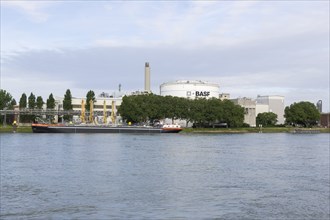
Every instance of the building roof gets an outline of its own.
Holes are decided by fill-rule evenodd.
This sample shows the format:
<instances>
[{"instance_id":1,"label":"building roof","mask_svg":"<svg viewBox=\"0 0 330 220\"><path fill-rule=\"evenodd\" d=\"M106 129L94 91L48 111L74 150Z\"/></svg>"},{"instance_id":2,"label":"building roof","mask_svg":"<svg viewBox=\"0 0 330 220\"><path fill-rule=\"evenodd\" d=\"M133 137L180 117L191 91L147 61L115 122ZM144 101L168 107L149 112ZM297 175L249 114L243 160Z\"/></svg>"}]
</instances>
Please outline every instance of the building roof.
<instances>
[{"instance_id":1,"label":"building roof","mask_svg":"<svg viewBox=\"0 0 330 220\"><path fill-rule=\"evenodd\" d=\"M218 86L219 88L219 84L200 80L175 80L177 81L172 81L161 84L161 86L166 85L184 84L198 84L207 85Z\"/></svg>"}]
</instances>

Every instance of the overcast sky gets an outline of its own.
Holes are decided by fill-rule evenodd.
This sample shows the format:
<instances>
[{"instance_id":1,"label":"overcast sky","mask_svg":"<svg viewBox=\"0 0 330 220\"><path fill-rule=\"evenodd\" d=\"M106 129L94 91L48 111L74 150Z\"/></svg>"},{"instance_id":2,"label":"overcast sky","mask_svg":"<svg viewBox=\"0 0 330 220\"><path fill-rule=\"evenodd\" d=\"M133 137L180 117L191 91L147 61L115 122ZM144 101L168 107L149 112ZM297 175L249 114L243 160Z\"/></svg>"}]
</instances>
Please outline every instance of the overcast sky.
<instances>
[{"instance_id":1,"label":"overcast sky","mask_svg":"<svg viewBox=\"0 0 330 220\"><path fill-rule=\"evenodd\" d=\"M63 96L68 87L74 97L85 97L89 89L98 94L102 92L113 93L121 83L123 91L144 90L144 63L149 61L151 69L151 88L154 93L159 94L159 87L162 83L181 79L209 81L220 84L220 93L230 93L232 98L243 97L256 98L257 95L284 95L286 105L301 101L309 101L315 103L319 100L323 100L323 110L329 112L329 1L157 1L11 1L1 0L1 88L7 90L18 101L24 91L28 96L32 92L37 96L41 95L46 100L51 92L56 96Z\"/></svg>"}]
</instances>

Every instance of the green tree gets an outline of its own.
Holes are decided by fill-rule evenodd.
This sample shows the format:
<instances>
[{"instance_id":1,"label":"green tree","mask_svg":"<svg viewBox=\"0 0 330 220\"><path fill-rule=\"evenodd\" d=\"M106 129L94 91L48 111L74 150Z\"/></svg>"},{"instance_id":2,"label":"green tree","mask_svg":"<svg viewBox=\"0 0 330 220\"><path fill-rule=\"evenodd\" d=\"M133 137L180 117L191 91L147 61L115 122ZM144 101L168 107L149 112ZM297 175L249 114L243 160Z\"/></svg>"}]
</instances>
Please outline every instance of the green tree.
<instances>
[{"instance_id":1,"label":"green tree","mask_svg":"<svg viewBox=\"0 0 330 220\"><path fill-rule=\"evenodd\" d=\"M296 125L299 126L310 127L316 125L320 119L320 113L314 104L310 102L302 101L303 102L295 103L290 105L285 108L285 113L284 117L286 118L286 124Z\"/></svg>"},{"instance_id":2,"label":"green tree","mask_svg":"<svg viewBox=\"0 0 330 220\"><path fill-rule=\"evenodd\" d=\"M63 110L71 110L73 109L72 102L72 98L71 91L68 89L67 88L65 95L64 94L63 105ZM64 120L71 120L72 117L69 115L64 115Z\"/></svg>"},{"instance_id":3,"label":"green tree","mask_svg":"<svg viewBox=\"0 0 330 220\"><path fill-rule=\"evenodd\" d=\"M191 100L183 98L168 96L159 96L152 94L145 94L147 95L127 96L123 97L122 103L118 110L120 114L126 122L141 123L145 123L152 122L156 119L160 119L169 118L173 120L178 119L186 120L188 122L194 122L196 126L212 126L218 122L226 122L231 127L238 127L243 125L244 115L244 109L228 100L224 101L223 102L217 99L199 99Z\"/></svg>"},{"instance_id":4,"label":"green tree","mask_svg":"<svg viewBox=\"0 0 330 220\"><path fill-rule=\"evenodd\" d=\"M150 121L150 122L154 122L154 120L162 119L164 115L163 106L164 98L165 97L152 94L148 94L148 104L149 108L148 113L148 117Z\"/></svg>"},{"instance_id":5,"label":"green tree","mask_svg":"<svg viewBox=\"0 0 330 220\"><path fill-rule=\"evenodd\" d=\"M207 119L206 120L206 115L207 109L206 111L207 105L207 100L205 99L195 99L191 107L191 116L192 120L194 123L196 127L204 127Z\"/></svg>"},{"instance_id":6,"label":"green tree","mask_svg":"<svg viewBox=\"0 0 330 220\"><path fill-rule=\"evenodd\" d=\"M207 122L211 127L211 125L214 127L215 122L219 122L219 118L220 119L223 112L222 104L220 100L215 98L214 98L207 100L207 106L205 114L206 114L205 117Z\"/></svg>"},{"instance_id":7,"label":"green tree","mask_svg":"<svg viewBox=\"0 0 330 220\"><path fill-rule=\"evenodd\" d=\"M244 108L238 105L235 105L232 101L228 100L224 100L223 102L222 100L223 106L223 113L221 117L221 122L224 122L228 124L228 127L241 127L243 126L244 118Z\"/></svg>"},{"instance_id":8,"label":"green tree","mask_svg":"<svg viewBox=\"0 0 330 220\"><path fill-rule=\"evenodd\" d=\"M36 99L35 95L31 92L30 96L28 98L28 108L31 109L35 109L36 105ZM36 116L34 115L27 115L26 117L28 121L29 122L33 122Z\"/></svg>"},{"instance_id":9,"label":"green tree","mask_svg":"<svg viewBox=\"0 0 330 220\"><path fill-rule=\"evenodd\" d=\"M30 109L34 109L36 106L36 99L35 95L31 92L31 93L28 99L28 108Z\"/></svg>"},{"instance_id":10,"label":"green tree","mask_svg":"<svg viewBox=\"0 0 330 220\"><path fill-rule=\"evenodd\" d=\"M27 107L27 97L25 93L24 92L21 96L19 103L19 109L26 109ZM28 115L20 115L19 117L19 121L25 123L25 122L29 122L30 118L30 116Z\"/></svg>"},{"instance_id":11,"label":"green tree","mask_svg":"<svg viewBox=\"0 0 330 220\"><path fill-rule=\"evenodd\" d=\"M96 100L94 91L91 90L87 92L86 97L86 103L85 107L87 113L88 112L90 111L90 102L92 99L94 104Z\"/></svg>"},{"instance_id":12,"label":"green tree","mask_svg":"<svg viewBox=\"0 0 330 220\"><path fill-rule=\"evenodd\" d=\"M9 107L13 109L16 104L17 106L17 103L15 99L12 99L10 106L12 107Z\"/></svg>"},{"instance_id":13,"label":"green tree","mask_svg":"<svg viewBox=\"0 0 330 220\"><path fill-rule=\"evenodd\" d=\"M277 114L276 114L272 112L266 112L262 113L259 113L256 118L256 122L257 126L262 125L264 127L271 126L275 126L275 125L277 121Z\"/></svg>"},{"instance_id":14,"label":"green tree","mask_svg":"<svg viewBox=\"0 0 330 220\"><path fill-rule=\"evenodd\" d=\"M6 109L10 110L14 109L14 105L16 105L16 101L15 100L11 95L11 94L6 91L1 89L0 92L0 108L1 110ZM6 119L6 123L10 123L10 121L13 121L13 116L8 116L8 118L7 115L3 117L0 117L0 123L3 123L4 119Z\"/></svg>"},{"instance_id":15,"label":"green tree","mask_svg":"<svg viewBox=\"0 0 330 220\"><path fill-rule=\"evenodd\" d=\"M55 100L52 93L51 93L46 101L46 108L49 110L54 110L55 108ZM52 122L54 119L53 115L48 115L46 116L49 121Z\"/></svg>"},{"instance_id":16,"label":"green tree","mask_svg":"<svg viewBox=\"0 0 330 220\"><path fill-rule=\"evenodd\" d=\"M52 93L49 95L49 97L46 102L46 105L47 109L54 109L55 107L55 100Z\"/></svg>"},{"instance_id":17,"label":"green tree","mask_svg":"<svg viewBox=\"0 0 330 220\"><path fill-rule=\"evenodd\" d=\"M19 109L25 109L27 106L27 97L25 93L23 93L20 99L19 104Z\"/></svg>"},{"instance_id":18,"label":"green tree","mask_svg":"<svg viewBox=\"0 0 330 220\"><path fill-rule=\"evenodd\" d=\"M14 105L16 105L16 101L15 100L11 95L11 94L6 91L1 89L0 92L0 109L2 110L6 108L7 109L13 109Z\"/></svg>"},{"instance_id":19,"label":"green tree","mask_svg":"<svg viewBox=\"0 0 330 220\"><path fill-rule=\"evenodd\" d=\"M143 116L140 116L143 114L140 99L139 100L138 96L124 96L122 100L122 102L118 110L118 111L126 122L138 123L143 121L142 120Z\"/></svg>"},{"instance_id":20,"label":"green tree","mask_svg":"<svg viewBox=\"0 0 330 220\"><path fill-rule=\"evenodd\" d=\"M38 96L37 98L36 105L37 109L42 109L43 108L44 102L41 96Z\"/></svg>"}]
</instances>

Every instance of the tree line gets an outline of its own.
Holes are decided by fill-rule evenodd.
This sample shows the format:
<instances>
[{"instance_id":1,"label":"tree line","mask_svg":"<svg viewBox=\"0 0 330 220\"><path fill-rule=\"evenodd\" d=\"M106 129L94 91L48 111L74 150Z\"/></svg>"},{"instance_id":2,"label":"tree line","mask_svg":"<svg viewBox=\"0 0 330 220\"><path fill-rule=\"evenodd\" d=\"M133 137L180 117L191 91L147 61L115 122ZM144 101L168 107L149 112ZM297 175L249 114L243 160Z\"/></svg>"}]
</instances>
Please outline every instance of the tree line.
<instances>
[{"instance_id":1,"label":"tree line","mask_svg":"<svg viewBox=\"0 0 330 220\"><path fill-rule=\"evenodd\" d=\"M190 99L168 96L162 96L151 94L143 94L145 95L128 96L124 96L118 110L119 113L126 122L139 123L149 123L156 120L168 118L174 120L178 119L193 123L198 127L213 127L220 124L225 124L229 127L240 127L243 125L244 115L244 109L241 107L228 100L221 101L221 100L215 98L209 99Z\"/></svg>"},{"instance_id":2,"label":"tree line","mask_svg":"<svg viewBox=\"0 0 330 220\"><path fill-rule=\"evenodd\" d=\"M56 106L55 98L51 92L48 98L45 102L41 96L36 96L32 91L28 97L25 92L21 96L18 103L19 109L43 109L46 103L46 110L54 110ZM0 110L13 110L17 103L10 93L5 90L0 89ZM70 89L67 89L64 95L63 104L62 102L63 110L73 110L72 101L72 95ZM93 100L94 103L96 99L95 97L95 93L91 90L86 93L86 111L89 111L90 100ZM20 115L20 122L24 123L33 122L37 116L34 115ZM15 116L6 117L7 123L12 123L14 119L12 118ZM70 115L64 115L63 118L65 120L70 120L72 119ZM48 115L47 118L49 121L53 121L53 116ZM0 117L0 123L3 123L4 117Z\"/></svg>"}]
</instances>

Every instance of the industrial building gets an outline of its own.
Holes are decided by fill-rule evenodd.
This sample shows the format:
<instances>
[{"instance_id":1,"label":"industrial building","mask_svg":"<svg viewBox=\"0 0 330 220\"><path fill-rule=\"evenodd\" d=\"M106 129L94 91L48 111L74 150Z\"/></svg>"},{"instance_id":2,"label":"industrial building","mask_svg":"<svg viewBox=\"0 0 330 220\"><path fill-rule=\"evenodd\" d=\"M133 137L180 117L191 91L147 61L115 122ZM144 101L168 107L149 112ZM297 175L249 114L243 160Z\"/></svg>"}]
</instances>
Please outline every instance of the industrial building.
<instances>
[{"instance_id":1,"label":"industrial building","mask_svg":"<svg viewBox=\"0 0 330 220\"><path fill-rule=\"evenodd\" d=\"M285 120L284 115L284 96L275 95L265 96L261 96L259 94L256 100L256 115L260 114L258 113L268 112L272 112L276 114L277 116L277 124L284 124Z\"/></svg>"},{"instance_id":2,"label":"industrial building","mask_svg":"<svg viewBox=\"0 0 330 220\"><path fill-rule=\"evenodd\" d=\"M230 99L230 94L228 93L221 93L219 96L219 98L221 101Z\"/></svg>"},{"instance_id":3,"label":"industrial building","mask_svg":"<svg viewBox=\"0 0 330 220\"><path fill-rule=\"evenodd\" d=\"M330 113L321 113L320 120L320 126L322 127L329 128L330 126Z\"/></svg>"},{"instance_id":4,"label":"industrial building","mask_svg":"<svg viewBox=\"0 0 330 220\"><path fill-rule=\"evenodd\" d=\"M217 84L199 80L179 80L177 81L164 83L160 85L160 95L163 96L170 96L181 97L190 99L203 98L209 99L210 98L219 98L219 85Z\"/></svg>"},{"instance_id":5,"label":"industrial building","mask_svg":"<svg viewBox=\"0 0 330 220\"><path fill-rule=\"evenodd\" d=\"M252 127L256 127L256 101L250 98L248 98L244 97L244 98L231 99L232 102L244 108L244 123L248 124Z\"/></svg>"}]
</instances>

